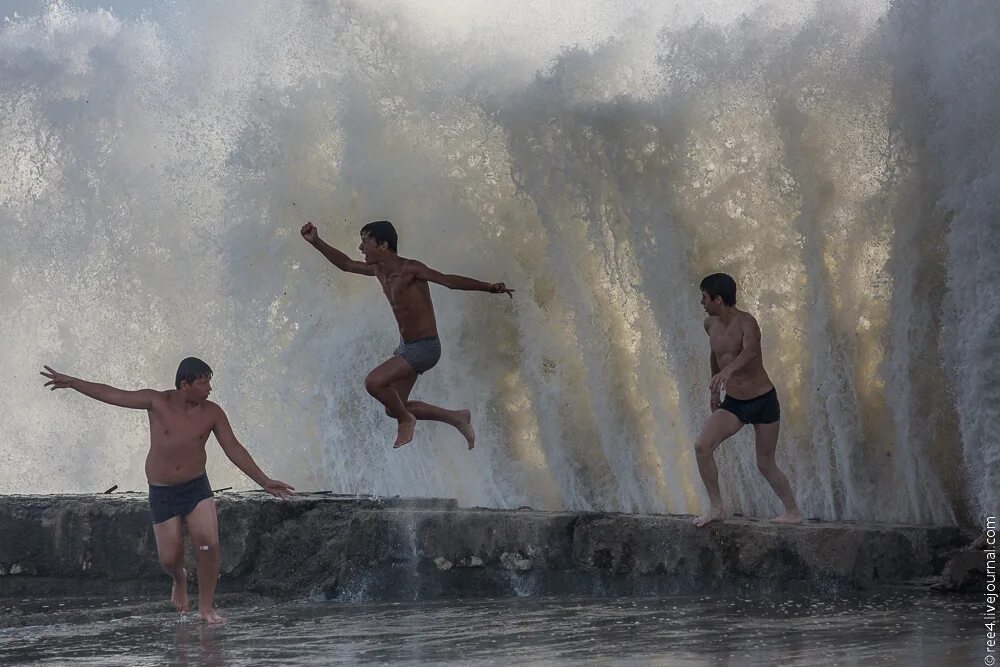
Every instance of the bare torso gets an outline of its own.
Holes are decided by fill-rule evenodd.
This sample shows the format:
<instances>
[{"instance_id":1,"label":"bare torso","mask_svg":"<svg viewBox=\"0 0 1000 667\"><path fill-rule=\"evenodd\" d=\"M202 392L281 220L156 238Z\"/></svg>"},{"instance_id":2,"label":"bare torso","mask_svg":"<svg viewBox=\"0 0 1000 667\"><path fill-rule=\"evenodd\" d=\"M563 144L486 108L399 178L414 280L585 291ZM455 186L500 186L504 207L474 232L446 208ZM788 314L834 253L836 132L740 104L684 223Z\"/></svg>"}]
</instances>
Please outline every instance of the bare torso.
<instances>
[{"instance_id":1,"label":"bare torso","mask_svg":"<svg viewBox=\"0 0 1000 667\"><path fill-rule=\"evenodd\" d=\"M210 401L192 404L181 400L176 391L158 392L148 413L150 426L150 448L145 461L145 472L150 485L174 485L194 479L205 471L206 457L205 444L215 425L219 407Z\"/></svg>"},{"instance_id":2,"label":"bare torso","mask_svg":"<svg viewBox=\"0 0 1000 667\"><path fill-rule=\"evenodd\" d=\"M428 283L415 277L414 272L406 270L410 261L401 257L401 263L390 272L384 272L376 267L375 275L379 281L393 311L402 339L407 342L438 335L434 310Z\"/></svg>"},{"instance_id":3,"label":"bare torso","mask_svg":"<svg viewBox=\"0 0 1000 667\"><path fill-rule=\"evenodd\" d=\"M725 369L743 350L744 326L757 326L753 317L748 313L738 310L736 316L725 324L720 317L712 316L707 318L706 327L712 352L715 356L719 369ZM726 385L726 394L737 399L752 399L770 391L773 385L763 365L761 356L756 356L742 368L733 373Z\"/></svg>"}]
</instances>

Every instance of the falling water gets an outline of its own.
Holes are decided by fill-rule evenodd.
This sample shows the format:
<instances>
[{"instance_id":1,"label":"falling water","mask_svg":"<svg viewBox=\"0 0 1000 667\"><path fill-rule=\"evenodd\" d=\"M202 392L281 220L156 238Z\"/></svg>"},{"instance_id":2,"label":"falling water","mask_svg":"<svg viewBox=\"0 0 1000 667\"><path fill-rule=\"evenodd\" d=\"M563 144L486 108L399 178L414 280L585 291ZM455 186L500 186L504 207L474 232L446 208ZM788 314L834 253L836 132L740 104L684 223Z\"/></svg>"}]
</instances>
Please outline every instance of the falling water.
<instances>
[{"instance_id":1,"label":"falling water","mask_svg":"<svg viewBox=\"0 0 1000 667\"><path fill-rule=\"evenodd\" d=\"M31 16L8 16L0 32L0 338L0 407L0 493L39 493L144 488L146 415L41 388L40 365L125 388L170 387L178 359L194 353L213 365L216 397L265 471L307 490L455 497L467 505L693 513L704 501L691 444L708 412L708 352L697 285L704 274L726 270L740 283L739 303L761 321L765 361L783 403L779 458L810 517L947 523L996 511L1000 486L1000 137L997 129L1000 11L991 0L884 2L595 2L586 12L570 1L531 16L515 3L397 4L363 0L295 3L236 0L114 13L55 1ZM445 352L441 364L418 382L414 398L473 411L479 438L472 454L449 426L421 423L413 446L391 451L394 427L362 387L365 373L390 354L399 336L375 281L339 272L299 238L298 226L313 219L329 242L355 255L360 225L382 217L397 222L401 252L439 269L515 286L517 299L432 288ZM724 496L731 509L759 516L779 507L755 468L751 429L746 429L718 452ZM208 465L215 486L250 485L215 449Z\"/></svg>"}]
</instances>

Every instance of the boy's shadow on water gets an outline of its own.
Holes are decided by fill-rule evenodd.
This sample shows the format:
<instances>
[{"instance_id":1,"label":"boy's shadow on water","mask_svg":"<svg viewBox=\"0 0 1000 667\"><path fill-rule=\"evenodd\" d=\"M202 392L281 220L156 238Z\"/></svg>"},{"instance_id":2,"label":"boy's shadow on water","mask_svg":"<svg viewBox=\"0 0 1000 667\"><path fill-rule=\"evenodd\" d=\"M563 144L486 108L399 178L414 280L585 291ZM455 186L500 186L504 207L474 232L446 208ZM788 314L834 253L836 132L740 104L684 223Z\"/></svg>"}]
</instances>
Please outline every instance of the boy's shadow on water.
<instances>
[{"instance_id":1,"label":"boy's shadow on water","mask_svg":"<svg viewBox=\"0 0 1000 667\"><path fill-rule=\"evenodd\" d=\"M224 656L217 643L218 626L204 624L197 620L185 619L176 623L173 638L173 646L168 649L168 665L180 667L216 667L224 664Z\"/></svg>"}]
</instances>

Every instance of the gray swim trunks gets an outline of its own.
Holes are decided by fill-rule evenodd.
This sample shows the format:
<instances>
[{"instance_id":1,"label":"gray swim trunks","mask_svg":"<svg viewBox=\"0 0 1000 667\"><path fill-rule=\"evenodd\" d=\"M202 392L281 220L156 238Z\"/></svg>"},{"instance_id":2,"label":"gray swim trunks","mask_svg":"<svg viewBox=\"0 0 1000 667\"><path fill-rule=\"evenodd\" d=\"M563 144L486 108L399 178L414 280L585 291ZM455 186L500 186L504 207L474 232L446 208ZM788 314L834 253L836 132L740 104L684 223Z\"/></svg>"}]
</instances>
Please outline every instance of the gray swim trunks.
<instances>
[{"instance_id":1,"label":"gray swim trunks","mask_svg":"<svg viewBox=\"0 0 1000 667\"><path fill-rule=\"evenodd\" d=\"M393 354L401 357L411 365L418 375L434 367L439 361L441 354L441 343L437 336L424 338L409 342L400 341L400 345L395 349Z\"/></svg>"}]
</instances>

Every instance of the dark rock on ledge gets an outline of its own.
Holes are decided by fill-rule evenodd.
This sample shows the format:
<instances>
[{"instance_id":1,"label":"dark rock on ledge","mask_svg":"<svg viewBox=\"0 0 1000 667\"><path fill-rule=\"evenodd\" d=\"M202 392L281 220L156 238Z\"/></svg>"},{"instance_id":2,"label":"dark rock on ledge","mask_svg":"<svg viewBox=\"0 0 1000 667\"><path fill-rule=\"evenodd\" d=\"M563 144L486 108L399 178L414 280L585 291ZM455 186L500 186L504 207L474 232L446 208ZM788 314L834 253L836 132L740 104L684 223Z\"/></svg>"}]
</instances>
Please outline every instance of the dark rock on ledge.
<instances>
[{"instance_id":1,"label":"dark rock on ledge","mask_svg":"<svg viewBox=\"0 0 1000 667\"><path fill-rule=\"evenodd\" d=\"M847 523L782 526L746 519L733 519L699 529L683 516L545 512L530 510L458 509L453 500L348 497L326 494L301 495L284 502L257 492L218 495L222 566L220 589L283 598L319 593L340 600L360 600L564 594L614 595L847 588L862 589L939 575L946 561L976 536L969 529ZM144 493L91 496L0 496L0 596L58 596L162 593L168 583L158 564Z\"/></svg>"},{"instance_id":2,"label":"dark rock on ledge","mask_svg":"<svg viewBox=\"0 0 1000 667\"><path fill-rule=\"evenodd\" d=\"M957 552L948 560L938 581L932 587L939 591L971 593L984 591L987 572L986 533L982 533L975 541Z\"/></svg>"}]
</instances>

